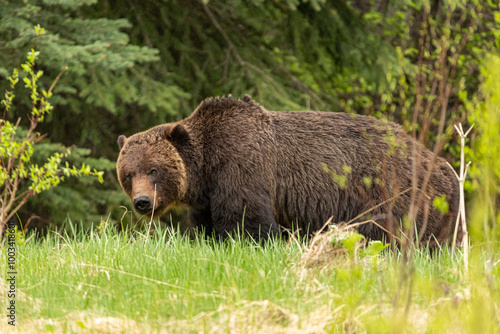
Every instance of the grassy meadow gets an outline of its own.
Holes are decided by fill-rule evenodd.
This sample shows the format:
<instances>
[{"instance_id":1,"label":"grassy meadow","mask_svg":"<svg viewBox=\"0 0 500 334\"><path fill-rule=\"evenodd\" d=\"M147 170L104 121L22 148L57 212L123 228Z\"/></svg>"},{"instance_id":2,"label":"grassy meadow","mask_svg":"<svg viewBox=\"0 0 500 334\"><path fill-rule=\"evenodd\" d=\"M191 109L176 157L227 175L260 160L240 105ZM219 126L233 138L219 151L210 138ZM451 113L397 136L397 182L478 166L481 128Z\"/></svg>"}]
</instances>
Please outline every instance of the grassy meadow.
<instances>
[{"instance_id":1,"label":"grassy meadow","mask_svg":"<svg viewBox=\"0 0 500 334\"><path fill-rule=\"evenodd\" d=\"M5 98L0 98L0 268L0 334L13 333L159 333L500 333L500 131L500 12L497 1L378 0L358 1L280 0L210 1L0 0L0 89ZM236 97L248 94L271 110L325 110L365 114L397 122L429 148L446 157L457 171L467 165L461 183L465 187L470 247L458 248L454 254L449 245L431 251L419 246L398 249L379 242L368 243L358 234L338 226L305 241L292 236L262 245L247 239L233 239L222 242L159 225L115 229L126 197L120 192L115 172L116 139L167 122L178 121L191 113L202 98L230 94ZM45 237L15 232L15 241L2 233L4 226L17 220L25 227L34 219L50 226ZM474 129L467 138L456 135L454 128L459 123ZM387 131L390 157L398 146L391 131ZM15 300L15 327L9 324L10 307ZM433 204L447 211L446 197ZM89 228L107 215L111 218ZM71 176L82 179L62 183Z\"/></svg>"},{"instance_id":2,"label":"grassy meadow","mask_svg":"<svg viewBox=\"0 0 500 334\"><path fill-rule=\"evenodd\" d=\"M500 86L497 79L500 74L500 56L491 59L491 75L485 70L485 85L490 88L490 98L478 108L473 120L481 130L481 137L475 140L475 149L466 153L474 161L469 174L475 183L467 205L468 221L471 239L467 267L462 248L452 255L449 245L433 251L418 247L404 256L401 251L375 242L365 247L358 234L336 228L305 241L291 237L287 240L275 240L262 246L246 239L220 242L195 235L189 236L160 225L118 232L105 222L90 231L70 224L58 230L51 230L43 239L17 232L15 242L16 298L16 327L8 326L7 306L10 301L8 275L8 239L4 238L0 246L1 254L0 301L3 309L0 333L500 333L500 321L498 279L500 272L500 245L498 203L500 168L500 144L498 128L500 121Z\"/></svg>"},{"instance_id":3,"label":"grassy meadow","mask_svg":"<svg viewBox=\"0 0 500 334\"><path fill-rule=\"evenodd\" d=\"M9 326L6 310L10 302L8 238L3 238L0 243L2 258L0 262L0 301L3 312L0 324L0 333L280 333L500 333L500 292L498 287L500 272L499 196L500 162L500 82L500 56L489 59L490 66L483 70L487 95L474 114L468 115L479 131L473 147L467 151L467 160L473 160L470 170L467 209L470 238L468 266L464 265L464 251L459 248L454 255L448 246L432 251L418 247L403 256L401 251L376 242L367 245L357 234L341 228L334 228L309 240L277 240L261 245L246 239L221 242L195 235L188 235L161 225L119 232L105 222L89 231L70 223L39 238L18 232L15 241L15 281L16 327Z\"/></svg>"},{"instance_id":4,"label":"grassy meadow","mask_svg":"<svg viewBox=\"0 0 500 334\"><path fill-rule=\"evenodd\" d=\"M74 230L65 233L52 232L44 239L27 238L24 244L17 245L17 327L13 329L4 318L0 323L0 333L222 333L388 333L491 333L500 332L498 305L500 295L496 289L498 270L498 246L472 245L469 271L464 271L460 251L454 259L447 248L432 255L424 249L417 250L409 261L404 261L397 250L381 250L380 243L363 251L353 234L342 234L339 229L319 236L308 242L278 240L262 246L247 240L232 240L222 243L198 237L190 238L170 229L160 228L149 233L120 233L107 229L84 233ZM1 261L1 272L7 272L6 261ZM5 290L1 295L2 305L7 305Z\"/></svg>"}]
</instances>

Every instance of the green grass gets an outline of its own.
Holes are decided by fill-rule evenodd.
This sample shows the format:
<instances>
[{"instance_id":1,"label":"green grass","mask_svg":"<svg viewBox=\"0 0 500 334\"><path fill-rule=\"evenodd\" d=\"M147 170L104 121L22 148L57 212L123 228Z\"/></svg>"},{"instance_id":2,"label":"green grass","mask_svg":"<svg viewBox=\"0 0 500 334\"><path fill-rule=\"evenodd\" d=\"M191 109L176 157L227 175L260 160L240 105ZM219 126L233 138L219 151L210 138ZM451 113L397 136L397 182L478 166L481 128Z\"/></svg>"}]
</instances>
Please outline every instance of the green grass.
<instances>
[{"instance_id":1,"label":"green grass","mask_svg":"<svg viewBox=\"0 0 500 334\"><path fill-rule=\"evenodd\" d=\"M239 332L338 332L342 333L367 332L491 333L500 331L498 320L497 266L498 252L493 253L493 262L486 261L490 255L483 245L473 245L469 275L465 276L460 259L452 259L447 248L431 257L425 251L417 252L406 266L397 252L385 251L377 256L350 254L343 248L334 248L325 236L312 243L276 241L263 247L246 240L234 240L222 243L200 238L190 239L168 229L158 229L147 239L143 234L125 235L111 231L67 234L51 233L42 240L29 239L25 245L18 246L17 309L18 333L56 333ZM0 332L11 330L6 320L1 319ZM7 305L6 295L1 293L2 305ZM5 259L1 264L2 273L7 271ZM413 274L404 276L413 264Z\"/></svg>"}]
</instances>

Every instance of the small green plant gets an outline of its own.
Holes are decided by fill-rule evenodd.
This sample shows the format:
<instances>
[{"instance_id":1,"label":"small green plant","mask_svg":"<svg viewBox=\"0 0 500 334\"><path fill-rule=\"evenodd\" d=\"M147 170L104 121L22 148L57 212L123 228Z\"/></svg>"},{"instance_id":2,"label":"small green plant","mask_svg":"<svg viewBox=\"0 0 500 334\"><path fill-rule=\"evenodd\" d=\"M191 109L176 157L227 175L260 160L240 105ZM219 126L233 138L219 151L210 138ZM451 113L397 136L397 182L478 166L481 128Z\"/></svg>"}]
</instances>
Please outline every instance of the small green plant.
<instances>
[{"instance_id":1,"label":"small green plant","mask_svg":"<svg viewBox=\"0 0 500 334\"><path fill-rule=\"evenodd\" d=\"M2 102L4 113L0 123L0 238L8 221L14 217L19 209L27 202L30 197L57 186L67 177L73 176L78 177L86 175L98 176L99 182L103 182L103 172L96 170L85 164L78 168L63 160L71 154L71 149L67 148L64 152L57 152L47 157L46 162L41 166L31 161L37 144L44 136L35 131L38 125L43 122L46 115L50 113L53 108L49 101L52 95L52 90L65 69L57 77L48 90L40 89L37 82L43 75L43 70L35 71L35 64L39 53L32 48L28 53L26 62L21 65L25 87L30 90L30 100L32 104L31 113L29 117L29 126L27 130L20 126L21 118L19 118L15 124L7 120L6 116L13 107L13 102L15 97L14 89L21 76L18 69L14 69L12 75L8 77L10 87L5 94L5 98ZM35 26L36 37L44 34L45 30L39 26Z\"/></svg>"},{"instance_id":2,"label":"small green plant","mask_svg":"<svg viewBox=\"0 0 500 334\"><path fill-rule=\"evenodd\" d=\"M331 240L332 245L341 247L345 249L351 258L358 257L363 258L369 256L376 256L382 251L389 246L389 244L381 241L375 240L370 240L367 244L365 237L356 231L348 230L343 230L335 225L331 225L330 230L334 237Z\"/></svg>"},{"instance_id":3,"label":"small green plant","mask_svg":"<svg viewBox=\"0 0 500 334\"><path fill-rule=\"evenodd\" d=\"M362 235L356 232L352 232L354 233L350 234L341 242L342 246L346 248L348 252L351 256L355 256L356 252L357 249L361 247L361 241L365 239Z\"/></svg>"}]
</instances>

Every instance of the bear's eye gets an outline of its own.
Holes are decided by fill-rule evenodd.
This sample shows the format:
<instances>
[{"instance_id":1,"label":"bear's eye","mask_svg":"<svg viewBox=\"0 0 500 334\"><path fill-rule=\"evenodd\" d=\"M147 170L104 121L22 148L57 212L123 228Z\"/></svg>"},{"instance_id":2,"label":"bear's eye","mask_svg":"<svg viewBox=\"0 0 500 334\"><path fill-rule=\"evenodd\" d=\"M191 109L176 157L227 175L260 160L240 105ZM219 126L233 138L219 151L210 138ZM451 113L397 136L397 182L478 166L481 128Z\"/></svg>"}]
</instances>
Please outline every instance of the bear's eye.
<instances>
[{"instance_id":1,"label":"bear's eye","mask_svg":"<svg viewBox=\"0 0 500 334\"><path fill-rule=\"evenodd\" d=\"M149 175L155 175L159 172L155 169L152 169L148 174Z\"/></svg>"},{"instance_id":2,"label":"bear's eye","mask_svg":"<svg viewBox=\"0 0 500 334\"><path fill-rule=\"evenodd\" d=\"M122 180L123 184L128 184L132 183L132 174L125 174L125 175Z\"/></svg>"}]
</instances>

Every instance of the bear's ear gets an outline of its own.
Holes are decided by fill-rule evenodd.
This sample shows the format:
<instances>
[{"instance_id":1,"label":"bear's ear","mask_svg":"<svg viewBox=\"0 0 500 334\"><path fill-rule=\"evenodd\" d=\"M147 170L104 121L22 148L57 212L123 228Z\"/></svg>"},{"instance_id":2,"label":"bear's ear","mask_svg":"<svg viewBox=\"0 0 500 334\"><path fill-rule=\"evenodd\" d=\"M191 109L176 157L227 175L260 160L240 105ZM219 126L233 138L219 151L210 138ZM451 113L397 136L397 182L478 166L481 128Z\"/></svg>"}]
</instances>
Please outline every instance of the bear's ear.
<instances>
[{"instance_id":1,"label":"bear's ear","mask_svg":"<svg viewBox=\"0 0 500 334\"><path fill-rule=\"evenodd\" d=\"M173 127L167 127L165 131L165 135L167 140L177 143L181 144L186 143L189 139L189 134L187 130L183 125L179 124L178 124Z\"/></svg>"},{"instance_id":2,"label":"bear's ear","mask_svg":"<svg viewBox=\"0 0 500 334\"><path fill-rule=\"evenodd\" d=\"M121 134L118 138L117 142L120 150L122 149L124 145L127 138L125 137L127 136L122 135Z\"/></svg>"}]
</instances>

